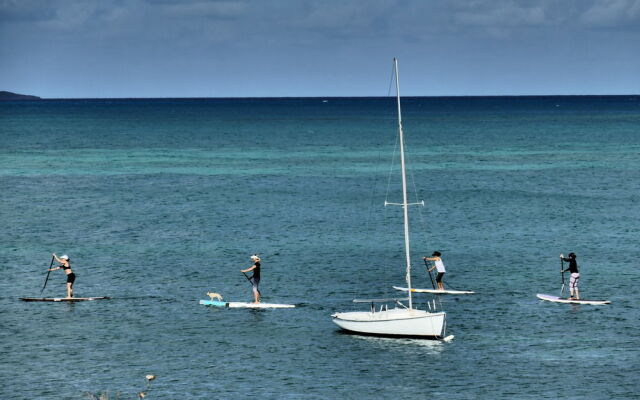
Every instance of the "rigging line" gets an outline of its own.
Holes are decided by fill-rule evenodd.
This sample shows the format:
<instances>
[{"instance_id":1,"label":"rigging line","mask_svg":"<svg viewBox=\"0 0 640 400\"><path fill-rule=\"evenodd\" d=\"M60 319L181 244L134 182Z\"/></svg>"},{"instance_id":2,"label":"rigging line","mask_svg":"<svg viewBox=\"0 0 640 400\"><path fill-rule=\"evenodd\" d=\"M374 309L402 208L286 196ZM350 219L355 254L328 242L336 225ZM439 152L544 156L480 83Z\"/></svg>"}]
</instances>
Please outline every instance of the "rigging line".
<instances>
[{"instance_id":1,"label":"rigging line","mask_svg":"<svg viewBox=\"0 0 640 400\"><path fill-rule=\"evenodd\" d=\"M406 151L405 153L405 162L407 165L409 172L411 183L413 187L413 194L415 198L415 202L419 204L420 200L418 194L415 177L413 170L415 169L411 166L412 162L411 157ZM405 140L405 146L406 144L406 138Z\"/></svg>"},{"instance_id":2,"label":"rigging line","mask_svg":"<svg viewBox=\"0 0 640 400\"><path fill-rule=\"evenodd\" d=\"M394 148L391 159L389 167L389 171L387 175L387 182L385 196L385 205L383 215L383 223L388 229L390 224L388 219L386 203L389 202L389 195L391 183L391 179L393 172L393 167L395 163L396 156L398 148L399 136L394 134L395 139ZM391 97L392 88L394 88L395 76L396 72L394 64L392 62L389 84L387 93L387 97ZM387 112L390 120L391 118L389 110ZM392 119L395 120L395 117Z\"/></svg>"},{"instance_id":3,"label":"rigging line","mask_svg":"<svg viewBox=\"0 0 640 400\"><path fill-rule=\"evenodd\" d=\"M391 91L393 86L395 75L395 69L393 65L393 63L391 69L391 74L388 91L387 93L387 97L390 97L391 95Z\"/></svg>"},{"instance_id":4,"label":"rigging line","mask_svg":"<svg viewBox=\"0 0 640 400\"><path fill-rule=\"evenodd\" d=\"M426 249L428 243L427 238L427 232L425 220L422 210L423 207L417 206L420 224L420 232L416 236L420 238L423 243ZM415 203L419 203L420 199L418 195L418 189L416 185L416 181L414 171L413 173L414 168L410 167L409 170L409 174L413 190L414 199ZM407 157L407 154L405 154L405 163L410 164L407 166L410 166L412 162L411 157ZM429 267L427 265L427 271L429 275L429 278L431 278L431 272L428 271ZM433 279L430 284L433 286Z\"/></svg>"},{"instance_id":5,"label":"rigging line","mask_svg":"<svg viewBox=\"0 0 640 400\"><path fill-rule=\"evenodd\" d=\"M368 219L365 225L367 229L372 225L374 210L379 210L379 208L375 206L376 198L376 194L379 186L383 184L381 179L384 175L383 170L382 156L383 148L387 148L386 144L380 148L380 149L373 173L371 177L373 183L369 185L372 189L371 196L371 202L369 208ZM396 141L389 169L392 171L396 152L398 138L394 137ZM388 201L388 197L390 185L390 176L391 172L389 172L389 178L387 182L385 197L385 201ZM384 215L386 219L386 206L385 208Z\"/></svg>"},{"instance_id":6,"label":"rigging line","mask_svg":"<svg viewBox=\"0 0 640 400\"><path fill-rule=\"evenodd\" d=\"M396 160L398 152L399 144L399 134L396 132L394 135L394 146L387 176L387 182L385 196L384 219L384 223L388 229L390 224L388 219L386 203L389 202L389 194L391 185L391 181L393 173L394 164L396 164ZM391 91L393 86L396 71L392 63L389 87L387 97L391 97ZM389 113L389 118L395 121L398 116L391 117L390 112Z\"/></svg>"},{"instance_id":7,"label":"rigging line","mask_svg":"<svg viewBox=\"0 0 640 400\"><path fill-rule=\"evenodd\" d=\"M381 159L382 155L381 152L378 152L378 158L376 162L377 167L375 168L378 169L374 171L371 178L372 184L369 185L372 189L370 197L371 199L369 206L369 211L367 216L367 220L365 224L365 231L368 232L372 224L375 201L378 183L381 167Z\"/></svg>"},{"instance_id":8,"label":"rigging line","mask_svg":"<svg viewBox=\"0 0 640 400\"><path fill-rule=\"evenodd\" d=\"M392 155L387 176L387 183L385 197L385 202L389 202L389 195L391 183L391 179L393 174L393 168L396 163L396 158L399 142L399 136L395 135L394 149ZM383 217L383 222L384 226L388 232L391 228L391 219L388 214L388 208L385 203Z\"/></svg>"},{"instance_id":9,"label":"rigging line","mask_svg":"<svg viewBox=\"0 0 640 400\"><path fill-rule=\"evenodd\" d=\"M420 223L420 229L422 240L426 246L428 242L427 237L427 232L426 227L425 218L422 211L422 207L417 207ZM413 193L415 198L415 202L419 204L420 200L418 194L415 176L413 170L415 168L408 168L410 177L410 180L413 187ZM410 166L412 162L411 157L409 157L405 153L405 162L408 167ZM406 145L406 138L405 143Z\"/></svg>"},{"instance_id":10,"label":"rigging line","mask_svg":"<svg viewBox=\"0 0 640 400\"><path fill-rule=\"evenodd\" d=\"M391 178L393 173L393 168L396 161L396 156L399 145L399 138L396 134L394 148L392 155L391 162L389 168L389 172L387 178L387 186L385 196L385 202L389 202L389 194L391 182Z\"/></svg>"},{"instance_id":11,"label":"rigging line","mask_svg":"<svg viewBox=\"0 0 640 400\"><path fill-rule=\"evenodd\" d=\"M387 184L387 187L385 195L385 202L388 202L389 198L388 198L390 187L391 182L391 178L393 171L393 167L395 163L396 158L399 145L399 134L396 132L395 136L394 134L395 140L394 149L392 154L391 163L389 169ZM393 86L396 71L392 63L391 73L391 77L387 97L391 97L391 90ZM394 120L399 117L393 117Z\"/></svg>"}]
</instances>

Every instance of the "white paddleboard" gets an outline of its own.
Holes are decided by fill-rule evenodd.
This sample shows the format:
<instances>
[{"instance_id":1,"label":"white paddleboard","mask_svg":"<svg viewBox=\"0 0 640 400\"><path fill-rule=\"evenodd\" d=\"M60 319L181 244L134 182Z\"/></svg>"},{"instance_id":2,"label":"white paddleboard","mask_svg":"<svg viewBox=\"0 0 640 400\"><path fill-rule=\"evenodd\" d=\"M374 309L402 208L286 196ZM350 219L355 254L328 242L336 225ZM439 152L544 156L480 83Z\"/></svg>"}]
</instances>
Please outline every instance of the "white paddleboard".
<instances>
[{"instance_id":1,"label":"white paddleboard","mask_svg":"<svg viewBox=\"0 0 640 400\"><path fill-rule=\"evenodd\" d=\"M236 302L229 302L206 300L200 300L199 304L203 305L207 305L219 307L236 308L252 308L256 309L275 308L294 308L295 305L288 304L266 303Z\"/></svg>"},{"instance_id":2,"label":"white paddleboard","mask_svg":"<svg viewBox=\"0 0 640 400\"><path fill-rule=\"evenodd\" d=\"M75 302L83 301L106 300L111 298L109 297L74 297L72 298L20 298L20 300L30 302Z\"/></svg>"},{"instance_id":3,"label":"white paddleboard","mask_svg":"<svg viewBox=\"0 0 640 400\"><path fill-rule=\"evenodd\" d=\"M450 290L428 289L412 288L411 291L413 293L424 293L447 294L473 294L476 293L472 291ZM409 288L403 287L401 287L393 286L394 289L407 292Z\"/></svg>"},{"instance_id":4,"label":"white paddleboard","mask_svg":"<svg viewBox=\"0 0 640 400\"><path fill-rule=\"evenodd\" d=\"M603 305L610 304L610 301L606 300L584 300L582 299L578 300L563 298L556 296L544 294L537 294L537 297L542 300L560 303L578 304L597 305Z\"/></svg>"}]
</instances>

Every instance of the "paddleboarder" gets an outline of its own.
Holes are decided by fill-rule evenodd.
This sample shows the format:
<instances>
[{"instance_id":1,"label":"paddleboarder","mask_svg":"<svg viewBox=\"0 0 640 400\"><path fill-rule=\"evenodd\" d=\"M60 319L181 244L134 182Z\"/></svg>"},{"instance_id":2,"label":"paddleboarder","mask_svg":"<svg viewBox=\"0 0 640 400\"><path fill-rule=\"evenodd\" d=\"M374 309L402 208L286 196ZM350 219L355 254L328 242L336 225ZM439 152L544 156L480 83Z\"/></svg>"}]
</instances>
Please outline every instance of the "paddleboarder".
<instances>
[{"instance_id":1,"label":"paddleboarder","mask_svg":"<svg viewBox=\"0 0 640 400\"><path fill-rule=\"evenodd\" d=\"M245 273L253 270L253 274L249 281L251 281L254 298L254 303L260 303L260 292L258 288L260 280L260 271L261 263L260 265L261 260L257 254L253 254L250 258L253 263L251 267L240 271Z\"/></svg>"},{"instance_id":2,"label":"paddleboarder","mask_svg":"<svg viewBox=\"0 0 640 400\"><path fill-rule=\"evenodd\" d=\"M444 290L444 286L442 280L446 272L445 267L441 258L441 253L437 251L432 252L432 257L424 257L424 260L429 261L434 261L434 266L427 271L431 272L433 269L437 269L436 283L439 290Z\"/></svg>"},{"instance_id":3,"label":"paddleboarder","mask_svg":"<svg viewBox=\"0 0 640 400\"><path fill-rule=\"evenodd\" d=\"M572 252L568 254L568 258L565 258L563 254L560 254L560 258L564 261L569 263L569 267L561 272L563 273L569 271L570 273L570 280L569 285L570 295L569 299L578 300L580 299L579 296L578 284L580 276L576 259L576 254Z\"/></svg>"},{"instance_id":4,"label":"paddleboarder","mask_svg":"<svg viewBox=\"0 0 640 400\"><path fill-rule=\"evenodd\" d=\"M67 277L66 285L67 291L67 298L73 298L73 286L76 277L71 268L70 263L70 259L68 255L63 255L59 257L54 253L52 255L55 260L61 264L55 268L50 268L49 271L53 271L63 269Z\"/></svg>"}]
</instances>

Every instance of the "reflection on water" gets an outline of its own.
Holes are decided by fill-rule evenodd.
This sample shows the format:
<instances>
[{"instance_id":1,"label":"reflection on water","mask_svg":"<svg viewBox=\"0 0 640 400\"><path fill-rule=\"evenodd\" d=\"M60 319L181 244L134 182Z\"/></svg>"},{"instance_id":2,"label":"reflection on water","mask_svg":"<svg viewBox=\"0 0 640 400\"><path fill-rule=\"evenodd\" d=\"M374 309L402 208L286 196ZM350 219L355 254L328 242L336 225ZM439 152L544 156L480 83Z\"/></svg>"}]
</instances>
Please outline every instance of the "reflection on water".
<instances>
[{"instance_id":1,"label":"reflection on water","mask_svg":"<svg viewBox=\"0 0 640 400\"><path fill-rule=\"evenodd\" d=\"M345 333L344 331L343 333L357 339L365 341L374 348L395 351L400 351L414 353L417 349L428 354L439 354L444 351L447 344L439 340L422 339L412 338L398 338L375 336L367 336Z\"/></svg>"}]
</instances>

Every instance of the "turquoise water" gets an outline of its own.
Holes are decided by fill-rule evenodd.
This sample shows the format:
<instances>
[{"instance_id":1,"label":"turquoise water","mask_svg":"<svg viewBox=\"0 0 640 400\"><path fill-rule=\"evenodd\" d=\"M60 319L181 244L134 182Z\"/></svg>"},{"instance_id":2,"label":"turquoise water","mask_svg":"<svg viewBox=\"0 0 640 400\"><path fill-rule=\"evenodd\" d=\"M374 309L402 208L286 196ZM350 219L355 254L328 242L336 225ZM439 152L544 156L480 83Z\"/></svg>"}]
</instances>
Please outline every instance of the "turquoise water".
<instances>
[{"instance_id":1,"label":"turquoise water","mask_svg":"<svg viewBox=\"0 0 640 400\"><path fill-rule=\"evenodd\" d=\"M409 98L402 101L413 199L425 199L425 208L411 208L415 286L431 286L419 257L439 249L447 266L449 288L476 290L474 296L441 298L453 343L363 337L341 334L329 318L333 312L363 309L350 301L355 297L395 295L391 286L404 283L400 209L383 206L384 200L399 201L397 169L392 161L396 141L394 99L371 99L97 100L0 103L0 213L3 223L0 241L5 277L0 284L0 399L69 399L106 391L129 399L145 387L144 374L156 374L149 398L304 398L590 399L633 398L640 390L640 321L637 261L640 255L640 96L613 97ZM77 277L76 296L113 296L111 301L70 304L22 303L17 297L39 295L52 252L70 254ZM265 301L298 304L297 309L263 311L212 309L196 304L209 291L219 292L229 301L250 301L250 288L239 270L249 265L249 255L256 252L263 257L262 291ZM559 253L577 252L583 297L612 300L607 307L571 306L539 302L534 294L560 292ZM53 271L44 295L64 296L64 275ZM416 297L420 306L431 297Z\"/></svg>"}]
</instances>

